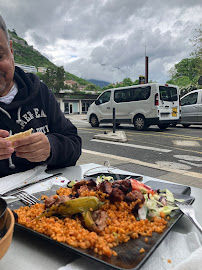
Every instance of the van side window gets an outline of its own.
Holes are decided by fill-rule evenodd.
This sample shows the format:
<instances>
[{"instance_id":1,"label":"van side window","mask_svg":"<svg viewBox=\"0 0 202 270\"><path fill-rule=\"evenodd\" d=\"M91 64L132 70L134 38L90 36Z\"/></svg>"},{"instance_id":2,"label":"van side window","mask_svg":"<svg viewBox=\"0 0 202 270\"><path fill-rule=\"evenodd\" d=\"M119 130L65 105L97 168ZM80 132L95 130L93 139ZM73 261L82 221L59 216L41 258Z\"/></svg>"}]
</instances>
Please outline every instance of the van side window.
<instances>
[{"instance_id":1,"label":"van side window","mask_svg":"<svg viewBox=\"0 0 202 270\"><path fill-rule=\"evenodd\" d=\"M123 102L127 102L132 101L131 97L131 93L130 89L124 89L122 90L115 90L114 95L114 101L117 103Z\"/></svg>"},{"instance_id":2,"label":"van side window","mask_svg":"<svg viewBox=\"0 0 202 270\"><path fill-rule=\"evenodd\" d=\"M133 94L133 101L146 100L150 97L151 87L149 86L145 87L139 87L131 89Z\"/></svg>"},{"instance_id":3,"label":"van side window","mask_svg":"<svg viewBox=\"0 0 202 270\"><path fill-rule=\"evenodd\" d=\"M148 99L150 97L151 87L149 86L145 87L140 87L125 89L119 90L115 90L114 95L114 100L116 103L127 102L135 101L144 100Z\"/></svg>"},{"instance_id":4,"label":"van side window","mask_svg":"<svg viewBox=\"0 0 202 270\"><path fill-rule=\"evenodd\" d=\"M198 93L196 92L191 94L190 94L185 97L181 99L181 106L188 105L192 105L197 103Z\"/></svg>"},{"instance_id":5,"label":"van side window","mask_svg":"<svg viewBox=\"0 0 202 270\"><path fill-rule=\"evenodd\" d=\"M99 100L99 103L102 104L108 102L109 102L111 94L111 91L107 91L105 92L100 96L98 100Z\"/></svg>"}]
</instances>

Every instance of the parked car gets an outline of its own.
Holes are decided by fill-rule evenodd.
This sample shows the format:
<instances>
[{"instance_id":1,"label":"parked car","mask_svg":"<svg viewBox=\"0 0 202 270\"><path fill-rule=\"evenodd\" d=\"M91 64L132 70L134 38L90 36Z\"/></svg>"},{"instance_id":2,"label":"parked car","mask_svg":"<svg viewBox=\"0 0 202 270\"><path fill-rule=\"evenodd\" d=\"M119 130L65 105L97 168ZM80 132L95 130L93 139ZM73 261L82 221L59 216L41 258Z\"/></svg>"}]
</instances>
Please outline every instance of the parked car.
<instances>
[{"instance_id":1,"label":"parked car","mask_svg":"<svg viewBox=\"0 0 202 270\"><path fill-rule=\"evenodd\" d=\"M179 123L183 125L184 127L188 127L191 125L202 125L202 89L196 89L198 90L194 90L188 93L181 98L181 119Z\"/></svg>"}]
</instances>

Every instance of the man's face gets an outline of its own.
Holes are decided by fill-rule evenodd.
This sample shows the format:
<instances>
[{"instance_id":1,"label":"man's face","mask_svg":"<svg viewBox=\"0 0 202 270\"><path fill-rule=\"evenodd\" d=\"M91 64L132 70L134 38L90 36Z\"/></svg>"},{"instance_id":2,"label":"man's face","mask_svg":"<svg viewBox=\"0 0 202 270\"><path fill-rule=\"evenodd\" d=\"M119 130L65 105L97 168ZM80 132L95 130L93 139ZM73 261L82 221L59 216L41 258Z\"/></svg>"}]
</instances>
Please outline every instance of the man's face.
<instances>
[{"instance_id":1,"label":"man's face","mask_svg":"<svg viewBox=\"0 0 202 270\"><path fill-rule=\"evenodd\" d=\"M10 41L10 47L7 40L4 32L0 27L0 96L4 96L9 92L12 87L14 82L13 79L15 67L14 62L13 52L12 45L12 41Z\"/></svg>"}]
</instances>

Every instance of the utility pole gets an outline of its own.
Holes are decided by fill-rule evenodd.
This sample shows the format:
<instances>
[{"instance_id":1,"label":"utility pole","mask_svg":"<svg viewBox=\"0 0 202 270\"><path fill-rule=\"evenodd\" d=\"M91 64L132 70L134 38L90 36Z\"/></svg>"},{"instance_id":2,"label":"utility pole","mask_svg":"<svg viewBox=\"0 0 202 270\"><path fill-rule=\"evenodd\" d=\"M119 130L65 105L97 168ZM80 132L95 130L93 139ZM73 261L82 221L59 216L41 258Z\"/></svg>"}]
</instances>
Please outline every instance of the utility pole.
<instances>
[{"instance_id":1,"label":"utility pole","mask_svg":"<svg viewBox=\"0 0 202 270\"><path fill-rule=\"evenodd\" d=\"M146 45L145 47L145 83L148 83L148 56L146 54Z\"/></svg>"}]
</instances>

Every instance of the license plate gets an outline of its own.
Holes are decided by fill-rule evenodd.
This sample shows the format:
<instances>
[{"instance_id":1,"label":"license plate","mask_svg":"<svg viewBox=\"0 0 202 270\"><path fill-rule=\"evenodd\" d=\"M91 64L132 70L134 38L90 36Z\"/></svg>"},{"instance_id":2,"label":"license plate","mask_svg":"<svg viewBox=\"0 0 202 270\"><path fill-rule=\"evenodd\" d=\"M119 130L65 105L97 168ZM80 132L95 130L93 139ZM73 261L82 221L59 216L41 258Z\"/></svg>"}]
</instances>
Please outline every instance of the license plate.
<instances>
[{"instance_id":1,"label":"license plate","mask_svg":"<svg viewBox=\"0 0 202 270\"><path fill-rule=\"evenodd\" d=\"M177 116L177 107L173 107L172 110L172 116Z\"/></svg>"}]
</instances>

